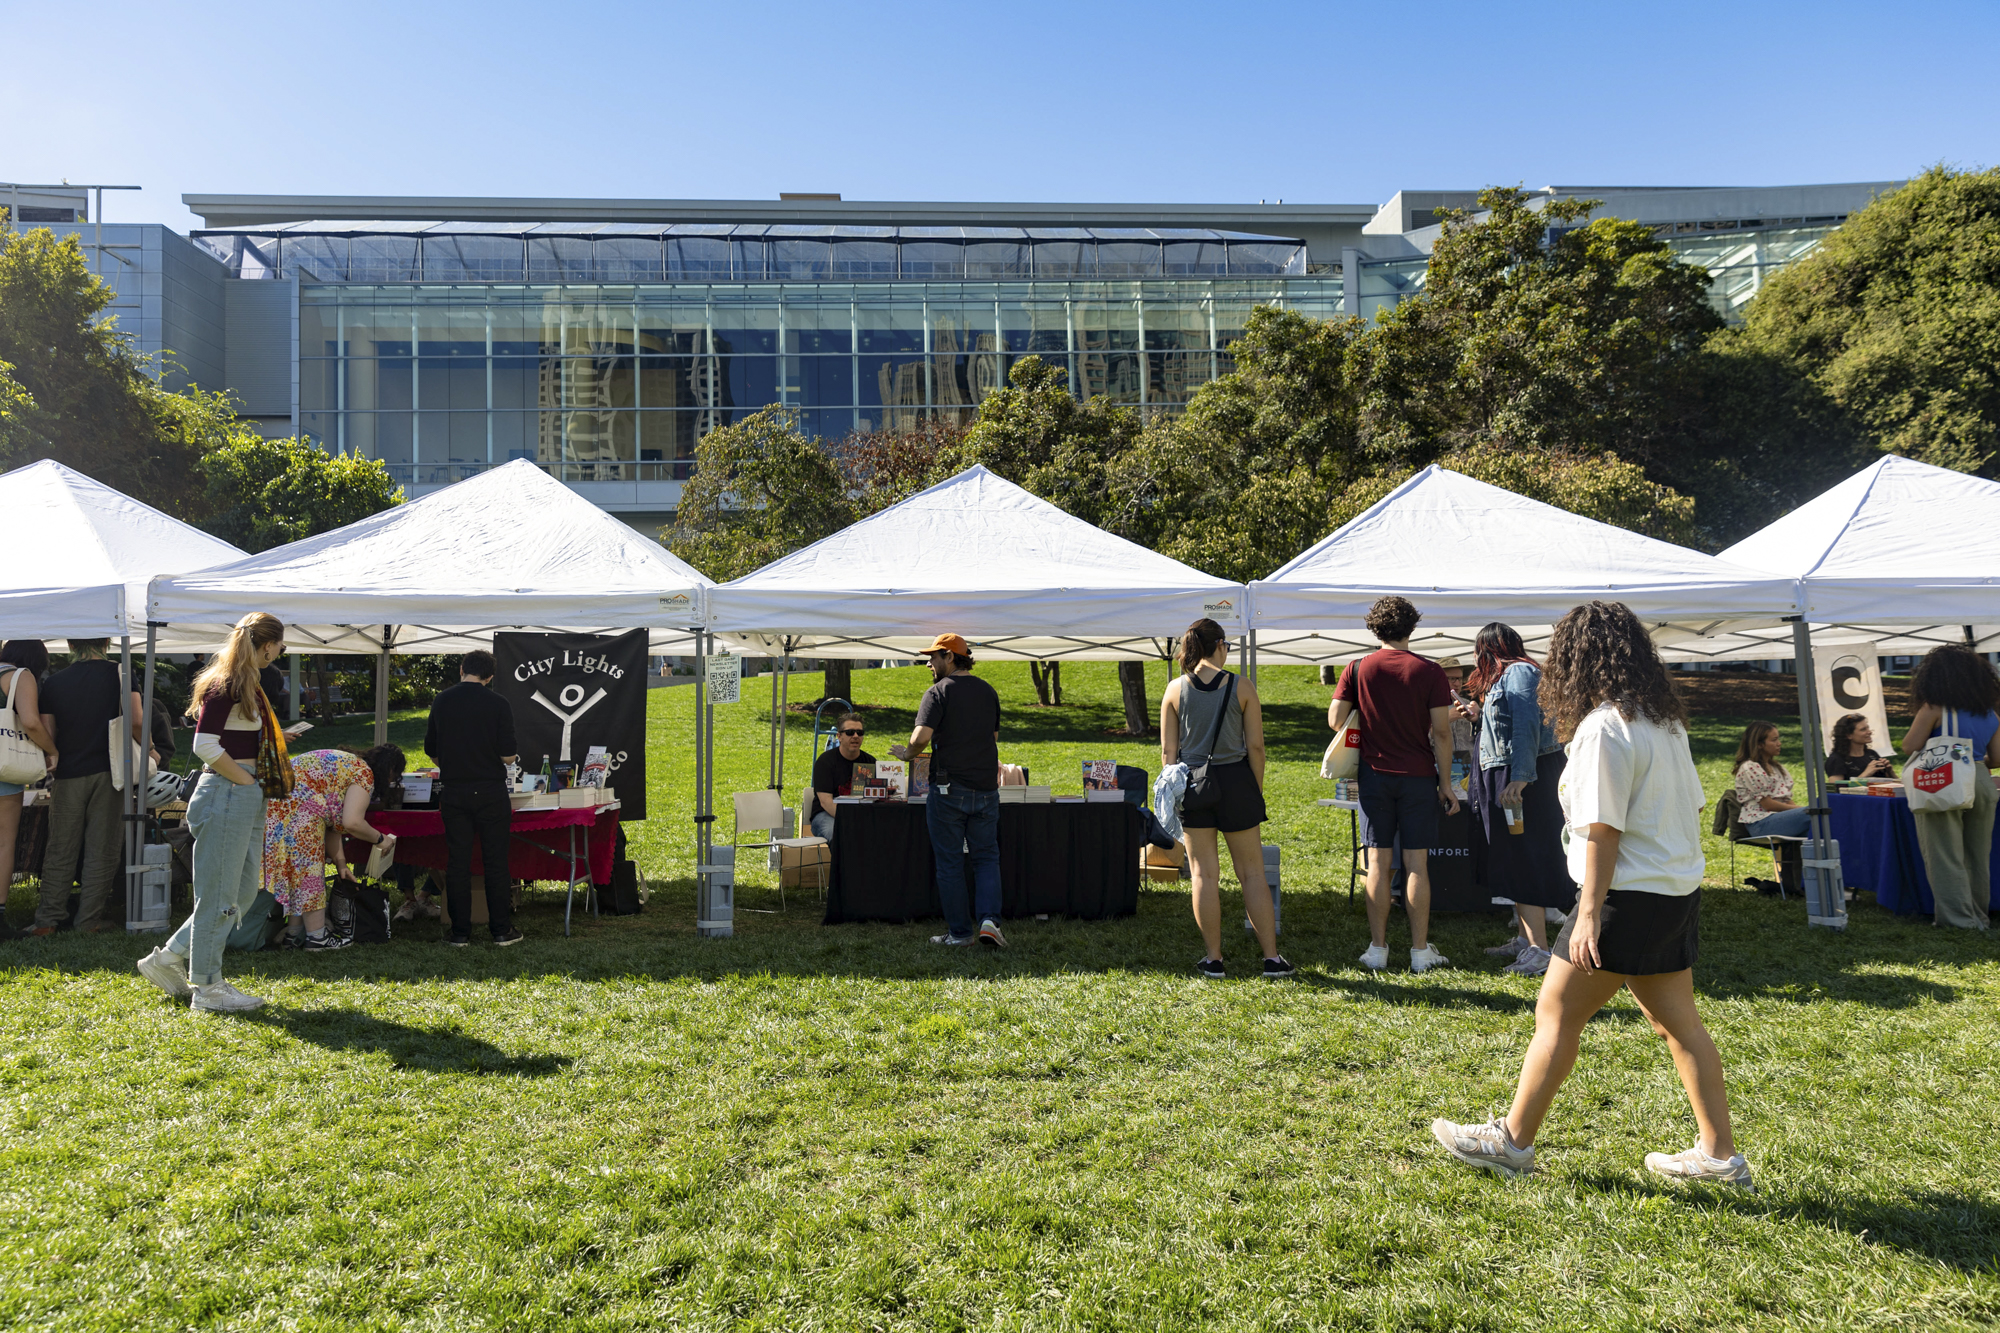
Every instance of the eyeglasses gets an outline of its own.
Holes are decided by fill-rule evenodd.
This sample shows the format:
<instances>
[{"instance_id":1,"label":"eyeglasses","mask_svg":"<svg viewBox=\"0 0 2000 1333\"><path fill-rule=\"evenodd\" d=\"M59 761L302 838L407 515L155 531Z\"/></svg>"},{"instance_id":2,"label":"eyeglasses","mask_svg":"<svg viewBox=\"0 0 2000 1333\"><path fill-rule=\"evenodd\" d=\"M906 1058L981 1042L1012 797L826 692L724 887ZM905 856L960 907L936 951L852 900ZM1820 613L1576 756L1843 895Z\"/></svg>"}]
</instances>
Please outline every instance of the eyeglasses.
<instances>
[{"instance_id":1,"label":"eyeglasses","mask_svg":"<svg viewBox=\"0 0 2000 1333\"><path fill-rule=\"evenodd\" d=\"M839 733L843 736L860 737L865 735L865 730L859 729L844 729Z\"/></svg>"}]
</instances>

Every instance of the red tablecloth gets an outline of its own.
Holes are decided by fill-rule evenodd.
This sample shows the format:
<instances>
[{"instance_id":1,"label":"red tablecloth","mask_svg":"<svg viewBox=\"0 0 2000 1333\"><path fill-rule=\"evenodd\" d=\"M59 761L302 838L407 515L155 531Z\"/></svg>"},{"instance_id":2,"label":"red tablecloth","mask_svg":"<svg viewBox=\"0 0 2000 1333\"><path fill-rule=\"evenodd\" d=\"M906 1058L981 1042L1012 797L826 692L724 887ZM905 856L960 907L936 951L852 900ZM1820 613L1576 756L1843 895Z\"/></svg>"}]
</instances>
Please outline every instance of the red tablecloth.
<instances>
[{"instance_id":1,"label":"red tablecloth","mask_svg":"<svg viewBox=\"0 0 2000 1333\"><path fill-rule=\"evenodd\" d=\"M590 879L596 885L610 884L618 825L618 806L512 811L511 819L512 838L509 872L514 879L569 882L572 873L569 856L573 828L578 857L587 856ZM445 871L449 865L441 812L434 810L375 811L366 816L373 827L397 837L396 863ZM365 864L368 846L350 838L348 845L349 857ZM475 842L472 865L473 874L482 873L483 858Z\"/></svg>"}]
</instances>

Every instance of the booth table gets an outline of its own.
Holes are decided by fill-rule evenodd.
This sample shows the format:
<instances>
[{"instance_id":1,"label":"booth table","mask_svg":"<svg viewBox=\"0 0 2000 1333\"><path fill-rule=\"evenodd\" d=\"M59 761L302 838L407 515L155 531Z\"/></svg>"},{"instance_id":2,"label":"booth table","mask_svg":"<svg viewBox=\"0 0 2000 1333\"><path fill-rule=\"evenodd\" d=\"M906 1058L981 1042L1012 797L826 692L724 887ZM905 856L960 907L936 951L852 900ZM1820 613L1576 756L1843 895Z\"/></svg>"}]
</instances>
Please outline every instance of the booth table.
<instances>
[{"instance_id":1,"label":"booth table","mask_svg":"<svg viewBox=\"0 0 2000 1333\"><path fill-rule=\"evenodd\" d=\"M1000 806L998 844L1002 889L1002 915L1011 918L1049 914L1098 919L1135 914L1140 875L1138 850L1143 841L1138 808L1128 803L1051 802ZM838 805L825 922L884 921L903 922L940 915L925 805L900 802Z\"/></svg>"},{"instance_id":2,"label":"booth table","mask_svg":"<svg viewBox=\"0 0 2000 1333\"><path fill-rule=\"evenodd\" d=\"M515 809L511 815L512 848L507 872L512 879L565 881L569 889L565 907L565 934L569 932L570 912L579 883L585 885L593 913L596 907L595 886L610 884L618 829L618 801L599 806L549 809ZM442 874L449 866L441 811L434 809L369 811L367 819L376 829L397 836L396 864L434 869ZM366 861L368 846L350 838L349 854ZM472 863L473 874L483 874L483 857L475 840Z\"/></svg>"},{"instance_id":3,"label":"booth table","mask_svg":"<svg viewBox=\"0 0 2000 1333\"><path fill-rule=\"evenodd\" d=\"M1878 904L1894 912L1932 914L1934 902L1918 843L1914 818L1904 797L1880 797L1834 793L1829 795L1831 836L1839 843L1842 868L1849 887L1874 891ZM1996 850L1990 869L1990 907L2000 911L2000 850Z\"/></svg>"}]
</instances>

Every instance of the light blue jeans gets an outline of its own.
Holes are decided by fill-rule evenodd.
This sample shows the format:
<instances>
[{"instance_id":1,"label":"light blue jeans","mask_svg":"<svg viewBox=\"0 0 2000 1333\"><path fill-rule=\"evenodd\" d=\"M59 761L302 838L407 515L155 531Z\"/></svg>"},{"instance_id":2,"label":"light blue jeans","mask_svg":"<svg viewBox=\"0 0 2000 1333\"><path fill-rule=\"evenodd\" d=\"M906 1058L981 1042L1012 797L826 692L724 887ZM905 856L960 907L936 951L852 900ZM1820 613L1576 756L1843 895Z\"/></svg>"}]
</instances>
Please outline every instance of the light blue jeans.
<instances>
[{"instance_id":1,"label":"light blue jeans","mask_svg":"<svg viewBox=\"0 0 2000 1333\"><path fill-rule=\"evenodd\" d=\"M265 834L265 798L260 784L236 785L215 772L203 773L188 806L187 823L193 837L193 911L164 947L187 960L190 985L202 987L222 980L221 965L225 942L262 887Z\"/></svg>"}]
</instances>

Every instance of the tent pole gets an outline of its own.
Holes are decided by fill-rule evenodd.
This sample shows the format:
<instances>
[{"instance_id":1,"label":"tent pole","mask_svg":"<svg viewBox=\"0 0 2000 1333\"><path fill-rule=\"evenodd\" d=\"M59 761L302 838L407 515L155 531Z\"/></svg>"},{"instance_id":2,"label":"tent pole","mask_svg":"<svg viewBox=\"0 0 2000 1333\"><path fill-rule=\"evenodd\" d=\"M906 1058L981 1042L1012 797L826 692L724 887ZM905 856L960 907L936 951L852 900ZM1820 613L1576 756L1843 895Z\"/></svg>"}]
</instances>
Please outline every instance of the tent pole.
<instances>
[{"instance_id":1,"label":"tent pole","mask_svg":"<svg viewBox=\"0 0 2000 1333\"><path fill-rule=\"evenodd\" d=\"M1809 623L1802 617L1793 621L1794 665L1799 698L1802 739L1809 817L1809 835L1801 856L1809 925L1842 930L1848 925L1844 883L1837 844L1831 840L1827 815L1821 812L1827 809L1822 739Z\"/></svg>"},{"instance_id":2,"label":"tent pole","mask_svg":"<svg viewBox=\"0 0 2000 1333\"><path fill-rule=\"evenodd\" d=\"M122 774L121 813L127 926L138 919L141 830L138 823L143 806L132 769L131 724L134 720L130 704L133 682L131 639L129 633L121 637L121 674L119 695L120 741L112 760Z\"/></svg>"},{"instance_id":3,"label":"tent pole","mask_svg":"<svg viewBox=\"0 0 2000 1333\"><path fill-rule=\"evenodd\" d=\"M381 649L377 656L377 665L375 697L374 744L379 745L388 742L389 665L394 626L384 625Z\"/></svg>"},{"instance_id":4,"label":"tent pole","mask_svg":"<svg viewBox=\"0 0 2000 1333\"><path fill-rule=\"evenodd\" d=\"M778 778L778 717L779 687L778 672L774 661L770 679L771 703L769 733L769 759L766 785L773 790L781 789Z\"/></svg>"},{"instance_id":5,"label":"tent pole","mask_svg":"<svg viewBox=\"0 0 2000 1333\"><path fill-rule=\"evenodd\" d=\"M785 721L788 712L789 690L789 656L792 646L790 639L781 641L781 647L785 654L780 660L781 694L779 707L777 776L775 785L781 792L784 786L787 736ZM799 826L794 830L795 836L805 836L810 821L803 809Z\"/></svg>"},{"instance_id":6,"label":"tent pole","mask_svg":"<svg viewBox=\"0 0 2000 1333\"><path fill-rule=\"evenodd\" d=\"M288 654L289 672L288 690L289 698L288 721L296 723L300 718L300 655L295 652Z\"/></svg>"},{"instance_id":7,"label":"tent pole","mask_svg":"<svg viewBox=\"0 0 2000 1333\"><path fill-rule=\"evenodd\" d=\"M154 713L154 687L158 622L148 621L145 651L145 678L142 692L141 731L146 752L150 752L152 733L151 723ZM137 914L128 914L128 931L132 930L135 922L143 923L137 928L144 930L166 930L171 923L170 919L163 919L157 925L144 918L144 876L143 869L136 882L140 886L136 896L138 910ZM145 808L141 800L138 844L140 849L140 864L144 865L143 846ZM169 904L168 918L172 915Z\"/></svg>"},{"instance_id":8,"label":"tent pole","mask_svg":"<svg viewBox=\"0 0 2000 1333\"><path fill-rule=\"evenodd\" d=\"M1258 661L1257 648L1257 638L1255 628L1250 628L1244 636L1247 653L1247 669L1245 674L1253 689L1257 682Z\"/></svg>"}]
</instances>

